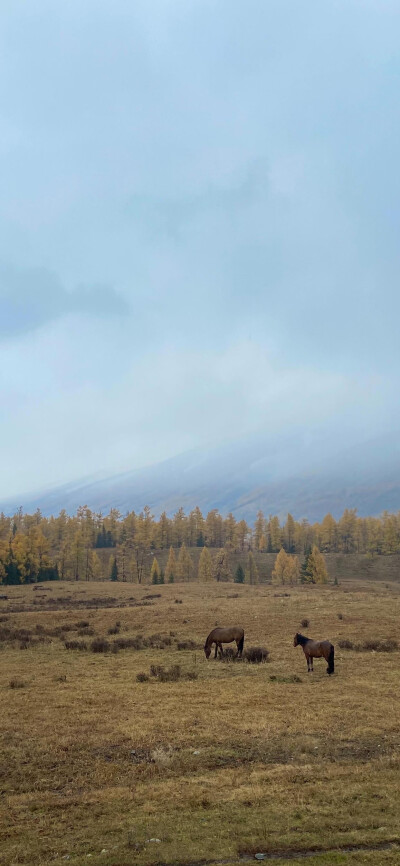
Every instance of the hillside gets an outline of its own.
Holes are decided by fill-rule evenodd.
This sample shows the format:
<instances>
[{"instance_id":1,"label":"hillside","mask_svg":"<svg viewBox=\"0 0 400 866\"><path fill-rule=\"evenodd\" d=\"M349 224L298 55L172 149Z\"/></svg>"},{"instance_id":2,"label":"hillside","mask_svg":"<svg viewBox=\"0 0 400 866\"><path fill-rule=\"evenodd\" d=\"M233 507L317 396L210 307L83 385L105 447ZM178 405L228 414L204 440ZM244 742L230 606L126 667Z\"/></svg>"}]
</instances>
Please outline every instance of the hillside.
<instances>
[{"instance_id":1,"label":"hillside","mask_svg":"<svg viewBox=\"0 0 400 866\"><path fill-rule=\"evenodd\" d=\"M297 520L306 517L311 521L320 520L329 511L337 519L345 508L356 508L361 516L378 515L386 509L392 512L400 509L400 438L393 434L342 449L326 448L323 438L309 442L297 441L294 435L281 439L253 437L243 442L233 443L206 451L197 450L183 454L149 467L98 479L87 479L4 502L0 506L5 513L13 513L21 504L27 512L40 508L44 515L57 514L62 508L72 514L81 504L87 504L91 509L105 513L114 506L124 513L131 510L140 511L146 503L157 517L164 510L171 516L181 505L187 512L198 505L204 514L217 507L224 516L231 511L236 518L253 522L258 510L283 516L290 511Z\"/></svg>"}]
</instances>

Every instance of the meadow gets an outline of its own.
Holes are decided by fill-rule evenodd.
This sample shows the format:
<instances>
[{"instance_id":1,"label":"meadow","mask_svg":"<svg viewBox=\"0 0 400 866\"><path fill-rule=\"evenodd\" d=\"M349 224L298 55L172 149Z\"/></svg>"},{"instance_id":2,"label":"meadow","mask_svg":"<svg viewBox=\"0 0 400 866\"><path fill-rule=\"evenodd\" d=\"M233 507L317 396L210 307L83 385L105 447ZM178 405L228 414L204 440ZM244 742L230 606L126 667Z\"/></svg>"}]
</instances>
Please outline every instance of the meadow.
<instances>
[{"instance_id":1,"label":"meadow","mask_svg":"<svg viewBox=\"0 0 400 866\"><path fill-rule=\"evenodd\" d=\"M103 866L174 864L237 866L265 853L265 861L277 864L396 864L400 862L400 796L399 651L400 584L355 580L341 580L340 585L287 587L184 583L153 587L118 583L51 583L3 588L8 598L0 602L0 864L61 864ZM270 652L266 664L204 659L204 639L213 626L238 623L245 627L245 646L264 646ZM324 660L315 660L313 674L308 676L303 651L292 646L296 630L317 638L329 638L335 645L335 675L328 678Z\"/></svg>"}]
</instances>

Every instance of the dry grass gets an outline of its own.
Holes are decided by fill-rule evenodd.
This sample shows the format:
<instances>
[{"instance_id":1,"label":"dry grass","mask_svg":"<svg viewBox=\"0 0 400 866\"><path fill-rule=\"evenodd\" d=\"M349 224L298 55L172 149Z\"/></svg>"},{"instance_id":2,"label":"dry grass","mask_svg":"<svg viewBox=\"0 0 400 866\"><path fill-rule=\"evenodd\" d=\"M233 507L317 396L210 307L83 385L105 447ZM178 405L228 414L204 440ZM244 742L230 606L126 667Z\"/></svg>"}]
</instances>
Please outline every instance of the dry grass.
<instances>
[{"instance_id":1,"label":"dry grass","mask_svg":"<svg viewBox=\"0 0 400 866\"><path fill-rule=\"evenodd\" d=\"M0 864L62 864L67 855L72 866L120 866L206 862L238 865L242 853L324 850L317 856L290 859L292 864L398 864L399 849L337 851L346 847L382 844L400 837L399 793L400 747L397 706L399 653L341 651L340 640L365 645L372 639L385 643L398 639L399 587L352 582L335 587L292 587L289 594L278 594L275 587L239 587L232 598L232 585L178 585L183 606L174 604L178 586L163 586L150 605L147 587L124 585L51 584L51 592L35 593L33 587L10 587L0 609L9 634L0 647ZM245 626L245 646L267 646L268 664L226 664L206 658L199 647L217 620L221 624L237 623ZM315 674L308 676L303 652L292 644L303 610L309 611L312 638L329 638L336 646L335 676L326 676L326 662L315 661ZM66 651L64 640L75 641L82 629L93 629L93 641L125 640L125 652ZM163 682L159 670L173 671L180 667L180 677ZM116 624L116 607L122 636L109 640L109 632ZM128 643L143 636L140 652ZM137 675L147 670L148 681L137 682ZM23 682L24 688L10 687L12 681ZM289 863L284 854L273 863ZM59 600L49 606L49 595ZM78 619L83 607L86 620Z\"/></svg>"}]
</instances>

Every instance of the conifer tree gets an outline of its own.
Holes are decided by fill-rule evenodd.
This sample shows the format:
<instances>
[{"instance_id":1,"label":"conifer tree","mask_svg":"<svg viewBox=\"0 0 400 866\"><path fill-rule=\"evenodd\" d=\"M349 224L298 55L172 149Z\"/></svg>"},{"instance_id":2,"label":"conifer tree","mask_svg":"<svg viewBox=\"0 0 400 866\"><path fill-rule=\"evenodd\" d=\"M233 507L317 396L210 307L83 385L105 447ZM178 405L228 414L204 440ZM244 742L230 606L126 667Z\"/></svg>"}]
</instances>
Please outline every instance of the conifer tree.
<instances>
[{"instance_id":1,"label":"conifer tree","mask_svg":"<svg viewBox=\"0 0 400 866\"><path fill-rule=\"evenodd\" d=\"M228 581L232 579L232 575L229 562L229 555L228 550L224 548L224 549L217 552L215 554L213 562L213 572L214 578L217 582L222 581Z\"/></svg>"},{"instance_id":2,"label":"conifer tree","mask_svg":"<svg viewBox=\"0 0 400 866\"><path fill-rule=\"evenodd\" d=\"M189 553L188 552L184 541L180 549L177 564L177 574L179 579L184 581L188 581L191 576L193 568L193 563Z\"/></svg>"},{"instance_id":3,"label":"conifer tree","mask_svg":"<svg viewBox=\"0 0 400 866\"><path fill-rule=\"evenodd\" d=\"M256 563L252 552L250 550L248 560L248 577L250 585L254 585L259 583L259 575Z\"/></svg>"},{"instance_id":4,"label":"conifer tree","mask_svg":"<svg viewBox=\"0 0 400 866\"><path fill-rule=\"evenodd\" d=\"M272 575L272 582L278 584L293 584L297 582L300 570L299 561L297 556L288 554L282 547L276 558Z\"/></svg>"},{"instance_id":5,"label":"conifer tree","mask_svg":"<svg viewBox=\"0 0 400 866\"><path fill-rule=\"evenodd\" d=\"M313 545L311 553L308 558L307 571L311 578L311 583L324 584L328 582L328 572L324 555L319 550L316 545Z\"/></svg>"},{"instance_id":6,"label":"conifer tree","mask_svg":"<svg viewBox=\"0 0 400 866\"><path fill-rule=\"evenodd\" d=\"M175 554L173 547L171 545L170 549L167 563L165 571L166 578L168 583L173 583L177 574L177 566Z\"/></svg>"},{"instance_id":7,"label":"conifer tree","mask_svg":"<svg viewBox=\"0 0 400 866\"><path fill-rule=\"evenodd\" d=\"M207 547L203 547L200 556L199 560L198 573L198 578L200 582L209 582L213 580L213 571L211 555L209 550Z\"/></svg>"},{"instance_id":8,"label":"conifer tree","mask_svg":"<svg viewBox=\"0 0 400 866\"><path fill-rule=\"evenodd\" d=\"M160 571L159 564L156 558L154 556L151 570L150 577L152 585L157 585L160 581Z\"/></svg>"},{"instance_id":9,"label":"conifer tree","mask_svg":"<svg viewBox=\"0 0 400 866\"><path fill-rule=\"evenodd\" d=\"M118 581L118 570L117 561L116 557L111 557L111 568L110 577L111 581Z\"/></svg>"},{"instance_id":10,"label":"conifer tree","mask_svg":"<svg viewBox=\"0 0 400 866\"><path fill-rule=\"evenodd\" d=\"M243 584L245 581L245 573L243 568L241 564L240 563L237 567L234 578L234 582L239 584Z\"/></svg>"}]
</instances>

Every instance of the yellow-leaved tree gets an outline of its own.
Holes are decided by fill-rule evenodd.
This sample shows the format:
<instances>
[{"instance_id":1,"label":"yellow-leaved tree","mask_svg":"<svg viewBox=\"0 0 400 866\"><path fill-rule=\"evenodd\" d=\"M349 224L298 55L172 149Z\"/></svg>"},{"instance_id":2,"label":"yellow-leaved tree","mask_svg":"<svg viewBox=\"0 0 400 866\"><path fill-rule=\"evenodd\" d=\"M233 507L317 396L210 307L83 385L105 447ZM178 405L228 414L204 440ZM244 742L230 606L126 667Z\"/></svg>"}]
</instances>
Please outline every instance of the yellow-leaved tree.
<instances>
[{"instance_id":1,"label":"yellow-leaved tree","mask_svg":"<svg viewBox=\"0 0 400 866\"><path fill-rule=\"evenodd\" d=\"M311 551L308 555L302 569L302 580L307 583L322 584L326 584L329 578L325 558L316 545L313 545Z\"/></svg>"},{"instance_id":2,"label":"yellow-leaved tree","mask_svg":"<svg viewBox=\"0 0 400 866\"><path fill-rule=\"evenodd\" d=\"M295 584L298 579L300 571L300 564L297 556L287 554L285 550L281 548L276 558L272 575L272 582L275 584Z\"/></svg>"},{"instance_id":3,"label":"yellow-leaved tree","mask_svg":"<svg viewBox=\"0 0 400 866\"><path fill-rule=\"evenodd\" d=\"M198 577L199 581L204 582L209 582L213 580L213 568L211 555L209 549L205 547L203 547L199 560L198 573Z\"/></svg>"},{"instance_id":4,"label":"yellow-leaved tree","mask_svg":"<svg viewBox=\"0 0 400 866\"><path fill-rule=\"evenodd\" d=\"M165 573L166 581L172 584L177 576L177 566L175 554L173 547L171 545L169 552Z\"/></svg>"}]
</instances>

